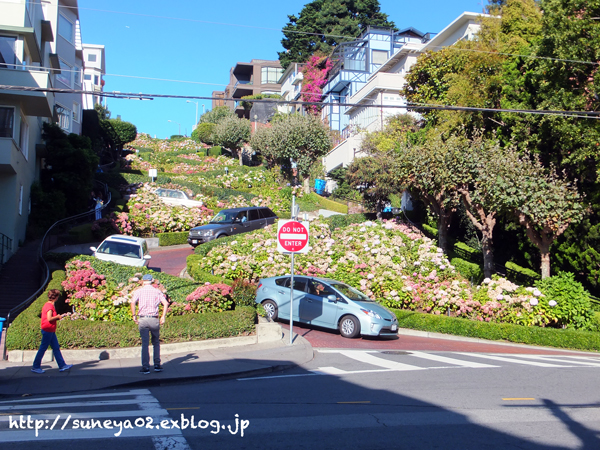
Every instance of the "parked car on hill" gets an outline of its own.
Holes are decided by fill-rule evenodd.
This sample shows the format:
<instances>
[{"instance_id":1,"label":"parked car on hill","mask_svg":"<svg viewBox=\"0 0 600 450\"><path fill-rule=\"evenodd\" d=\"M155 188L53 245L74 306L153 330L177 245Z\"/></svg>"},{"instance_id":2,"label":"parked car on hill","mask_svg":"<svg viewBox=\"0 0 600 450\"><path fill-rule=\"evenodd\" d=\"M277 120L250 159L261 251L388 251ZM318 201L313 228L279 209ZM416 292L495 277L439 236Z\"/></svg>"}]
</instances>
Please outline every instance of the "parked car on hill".
<instances>
[{"instance_id":1,"label":"parked car on hill","mask_svg":"<svg viewBox=\"0 0 600 450\"><path fill-rule=\"evenodd\" d=\"M343 337L352 338L362 335L371 336L397 336L398 324L396 316L386 308L375 302L358 290L344 283L329 279L304 276L294 276L294 282L293 315L294 321L338 330ZM283 276L261 279L257 291L255 302L263 305L268 317L274 320L278 318L290 319L290 288L291 276Z\"/></svg>"},{"instance_id":2,"label":"parked car on hill","mask_svg":"<svg viewBox=\"0 0 600 450\"><path fill-rule=\"evenodd\" d=\"M194 247L201 244L221 237L228 236L254 231L272 224L278 219L277 215L267 207L243 207L239 208L226 209L219 211L208 224L190 229L187 242Z\"/></svg>"},{"instance_id":3,"label":"parked car on hill","mask_svg":"<svg viewBox=\"0 0 600 450\"><path fill-rule=\"evenodd\" d=\"M104 240L98 247L89 247L94 252L93 256L100 260L113 262L130 266L147 266L150 258L151 259L145 239L141 238L124 235L111 235Z\"/></svg>"},{"instance_id":4,"label":"parked car on hill","mask_svg":"<svg viewBox=\"0 0 600 450\"><path fill-rule=\"evenodd\" d=\"M184 206L189 208L194 207L201 207L204 203L201 201L197 201L189 198L189 196L184 192L180 190L160 188L154 192L159 196L160 200L166 204L177 206Z\"/></svg>"}]
</instances>

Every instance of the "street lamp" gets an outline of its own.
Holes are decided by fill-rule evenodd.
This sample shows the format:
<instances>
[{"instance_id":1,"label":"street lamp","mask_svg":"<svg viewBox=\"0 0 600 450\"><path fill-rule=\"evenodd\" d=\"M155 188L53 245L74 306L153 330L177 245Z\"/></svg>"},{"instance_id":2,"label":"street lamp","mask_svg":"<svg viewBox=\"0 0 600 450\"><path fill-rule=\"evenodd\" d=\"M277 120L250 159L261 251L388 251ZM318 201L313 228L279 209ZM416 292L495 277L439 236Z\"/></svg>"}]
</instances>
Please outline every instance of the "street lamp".
<instances>
[{"instance_id":1,"label":"street lamp","mask_svg":"<svg viewBox=\"0 0 600 450\"><path fill-rule=\"evenodd\" d=\"M177 122L170 120L168 120L168 122L177 123L179 127L179 133L177 134L181 135L181 124L180 124Z\"/></svg>"},{"instance_id":2,"label":"street lamp","mask_svg":"<svg viewBox=\"0 0 600 450\"><path fill-rule=\"evenodd\" d=\"M197 125L198 121L198 102L187 100L186 103L195 103L196 107L196 117L194 125L192 129L195 129ZM204 110L204 105L202 105L203 107Z\"/></svg>"}]
</instances>

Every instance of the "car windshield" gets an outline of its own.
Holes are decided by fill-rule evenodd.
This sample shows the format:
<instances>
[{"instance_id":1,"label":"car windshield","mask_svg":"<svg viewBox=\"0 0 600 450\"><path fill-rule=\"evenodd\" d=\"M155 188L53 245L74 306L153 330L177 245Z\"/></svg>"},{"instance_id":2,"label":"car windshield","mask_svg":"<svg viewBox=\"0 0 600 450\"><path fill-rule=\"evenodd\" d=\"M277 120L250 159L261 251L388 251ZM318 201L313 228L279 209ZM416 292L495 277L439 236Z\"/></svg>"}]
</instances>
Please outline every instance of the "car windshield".
<instances>
[{"instance_id":1,"label":"car windshield","mask_svg":"<svg viewBox=\"0 0 600 450\"><path fill-rule=\"evenodd\" d=\"M214 216L210 223L231 223L233 222L233 218L236 217L237 212L227 211L228 210L223 210L218 213L218 214Z\"/></svg>"},{"instance_id":2,"label":"car windshield","mask_svg":"<svg viewBox=\"0 0 600 450\"><path fill-rule=\"evenodd\" d=\"M124 243L111 241L104 241L97 250L97 253L101 253L119 256L137 258L141 258L140 250L140 246L135 244Z\"/></svg>"},{"instance_id":3,"label":"car windshield","mask_svg":"<svg viewBox=\"0 0 600 450\"><path fill-rule=\"evenodd\" d=\"M370 298L361 292L354 288L345 284L341 283L330 283L331 287L332 287L343 295L351 300L358 301L369 302L373 302Z\"/></svg>"}]
</instances>

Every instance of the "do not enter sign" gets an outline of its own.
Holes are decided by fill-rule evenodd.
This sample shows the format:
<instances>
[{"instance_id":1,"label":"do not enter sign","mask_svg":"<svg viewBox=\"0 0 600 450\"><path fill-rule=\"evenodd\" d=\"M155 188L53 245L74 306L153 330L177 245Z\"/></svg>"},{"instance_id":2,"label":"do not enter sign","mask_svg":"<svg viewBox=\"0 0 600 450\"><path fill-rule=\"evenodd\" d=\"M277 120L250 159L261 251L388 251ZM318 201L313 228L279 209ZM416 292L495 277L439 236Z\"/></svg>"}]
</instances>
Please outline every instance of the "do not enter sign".
<instances>
[{"instance_id":1,"label":"do not enter sign","mask_svg":"<svg viewBox=\"0 0 600 450\"><path fill-rule=\"evenodd\" d=\"M300 222L292 220L280 220L278 223L278 251L292 253L308 253L309 231L309 227L308 222Z\"/></svg>"}]
</instances>

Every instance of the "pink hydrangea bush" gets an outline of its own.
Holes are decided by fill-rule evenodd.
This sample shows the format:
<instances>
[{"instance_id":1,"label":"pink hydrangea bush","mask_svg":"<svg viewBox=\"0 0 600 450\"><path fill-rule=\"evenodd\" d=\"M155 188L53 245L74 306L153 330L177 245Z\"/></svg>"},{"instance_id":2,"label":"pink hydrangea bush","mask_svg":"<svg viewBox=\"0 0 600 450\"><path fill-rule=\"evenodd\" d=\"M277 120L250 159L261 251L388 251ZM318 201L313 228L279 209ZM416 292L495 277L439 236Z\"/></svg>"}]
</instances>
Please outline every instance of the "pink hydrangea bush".
<instances>
[{"instance_id":1,"label":"pink hydrangea bush","mask_svg":"<svg viewBox=\"0 0 600 450\"><path fill-rule=\"evenodd\" d=\"M234 304L232 297L232 288L226 284L220 283L214 284L206 283L205 285L199 286L196 290L186 297L187 304L173 306L173 313L178 313L183 314L187 312L201 313L206 312L219 312L231 310Z\"/></svg>"}]
</instances>

